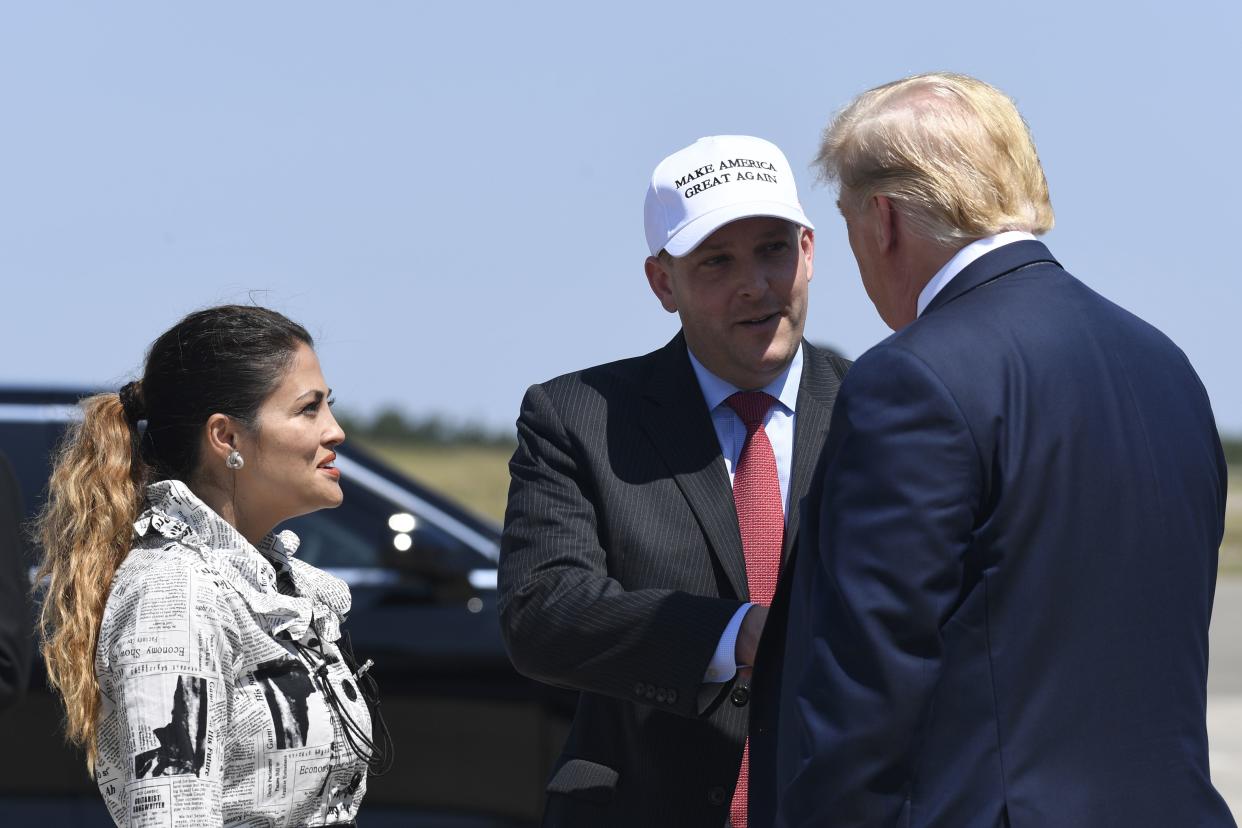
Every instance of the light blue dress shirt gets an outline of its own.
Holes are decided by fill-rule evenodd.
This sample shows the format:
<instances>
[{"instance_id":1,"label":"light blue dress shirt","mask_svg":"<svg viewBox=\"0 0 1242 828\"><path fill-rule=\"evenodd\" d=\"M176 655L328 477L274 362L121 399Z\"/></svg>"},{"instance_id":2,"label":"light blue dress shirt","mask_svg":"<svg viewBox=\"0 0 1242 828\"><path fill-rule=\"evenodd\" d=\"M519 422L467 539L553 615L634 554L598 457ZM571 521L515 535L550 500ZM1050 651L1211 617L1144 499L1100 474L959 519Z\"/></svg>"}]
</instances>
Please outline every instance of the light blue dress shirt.
<instances>
[{"instance_id":1,"label":"light blue dress shirt","mask_svg":"<svg viewBox=\"0 0 1242 828\"><path fill-rule=\"evenodd\" d=\"M776 398L764 421L764 428L772 445L775 457L784 513L788 515L790 483L792 470L797 398L802 373L803 351L800 344L791 363L775 380L760 390ZM709 410L731 484L747 435L746 427L739 416L724 401L740 389L710 372L689 350L691 363ZM736 612L725 629L704 677L705 683L718 683L732 679L737 670L735 655L736 638L743 619L752 604L746 603Z\"/></svg>"}]
</instances>

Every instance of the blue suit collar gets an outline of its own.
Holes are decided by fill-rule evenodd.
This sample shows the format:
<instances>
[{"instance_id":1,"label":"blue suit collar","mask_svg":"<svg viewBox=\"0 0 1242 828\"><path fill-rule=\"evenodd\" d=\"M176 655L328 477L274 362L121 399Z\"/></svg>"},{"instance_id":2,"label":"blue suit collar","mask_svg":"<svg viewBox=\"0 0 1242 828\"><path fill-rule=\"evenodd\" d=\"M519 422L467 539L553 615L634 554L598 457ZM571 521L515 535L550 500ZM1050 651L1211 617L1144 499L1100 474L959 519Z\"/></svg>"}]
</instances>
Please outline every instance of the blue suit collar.
<instances>
[{"instance_id":1,"label":"blue suit collar","mask_svg":"<svg viewBox=\"0 0 1242 828\"><path fill-rule=\"evenodd\" d=\"M979 286L1026 266L1038 263L1048 263L1060 266L1045 245L1038 241L1018 241L1001 247L986 254L970 264L954 277L932 300L922 314L930 313Z\"/></svg>"}]
</instances>

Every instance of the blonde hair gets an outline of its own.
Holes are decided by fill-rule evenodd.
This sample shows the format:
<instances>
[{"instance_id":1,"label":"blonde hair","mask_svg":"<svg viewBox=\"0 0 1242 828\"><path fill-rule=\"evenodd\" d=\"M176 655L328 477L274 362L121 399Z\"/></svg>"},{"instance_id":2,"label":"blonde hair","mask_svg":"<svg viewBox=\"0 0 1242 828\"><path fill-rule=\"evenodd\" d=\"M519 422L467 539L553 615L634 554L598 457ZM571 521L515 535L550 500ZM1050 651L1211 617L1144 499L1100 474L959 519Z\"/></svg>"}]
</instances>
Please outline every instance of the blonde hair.
<instances>
[{"instance_id":1,"label":"blonde hair","mask_svg":"<svg viewBox=\"0 0 1242 828\"><path fill-rule=\"evenodd\" d=\"M878 194L893 200L920 236L947 246L957 246L1007 230L1022 230L1040 235L1053 227L1054 217L1045 177L1029 130L1011 99L992 86L966 75L932 72L903 79L864 92L837 114L825 130L816 163L823 180L838 183L842 205L857 208Z\"/></svg>"},{"instance_id":2,"label":"blonde hair","mask_svg":"<svg viewBox=\"0 0 1242 828\"><path fill-rule=\"evenodd\" d=\"M130 548L133 524L141 507L145 467L134 449L135 436L117 393L104 393L83 400L83 420L69 431L55 459L47 502L36 526L44 554L36 583L46 581L39 622L49 683L60 693L66 710L66 734L69 741L86 749L88 768L93 769L100 696L95 670L95 650L102 617L114 574Z\"/></svg>"}]
</instances>

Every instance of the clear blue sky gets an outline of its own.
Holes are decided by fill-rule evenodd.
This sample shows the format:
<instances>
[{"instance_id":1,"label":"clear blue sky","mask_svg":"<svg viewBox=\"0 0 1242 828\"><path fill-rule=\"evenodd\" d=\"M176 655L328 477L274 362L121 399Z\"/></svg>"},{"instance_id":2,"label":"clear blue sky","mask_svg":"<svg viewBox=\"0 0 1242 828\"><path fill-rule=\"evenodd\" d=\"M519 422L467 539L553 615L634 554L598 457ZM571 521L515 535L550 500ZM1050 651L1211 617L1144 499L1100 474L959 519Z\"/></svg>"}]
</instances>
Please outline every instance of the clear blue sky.
<instances>
[{"instance_id":1,"label":"clear blue sky","mask_svg":"<svg viewBox=\"0 0 1242 828\"><path fill-rule=\"evenodd\" d=\"M526 385L569 370L658 348L677 330L646 287L641 209L649 172L664 155L706 134L751 133L776 141L799 171L804 205L819 229L808 336L854 357L887 334L861 288L830 189L814 187L809 164L829 116L859 91L910 73L942 68L977 75L1012 94L1031 126L1050 182L1058 226L1046 239L1063 264L1099 291L1160 327L1186 351L1208 388L1222 429L1241 434L1242 281L1239 277L1242 5L1236 2L1002 4L994 2L871 4L670 3L641 0L598 8L586 3L8 3L0 13L0 279L5 294L0 382L120 383L138 371L146 344L184 313L215 302L257 300L292 315L316 333L327 377L347 411L372 412L383 404L509 428Z\"/></svg>"}]
</instances>

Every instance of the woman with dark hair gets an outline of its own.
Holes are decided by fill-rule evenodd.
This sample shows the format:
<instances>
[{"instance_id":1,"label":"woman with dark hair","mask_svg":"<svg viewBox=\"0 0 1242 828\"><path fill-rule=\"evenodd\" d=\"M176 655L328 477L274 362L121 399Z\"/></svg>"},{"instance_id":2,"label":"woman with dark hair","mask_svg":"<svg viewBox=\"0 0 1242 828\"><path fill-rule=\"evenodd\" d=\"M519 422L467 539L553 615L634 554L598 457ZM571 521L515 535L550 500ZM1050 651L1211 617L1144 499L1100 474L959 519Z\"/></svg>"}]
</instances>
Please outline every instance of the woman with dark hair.
<instances>
[{"instance_id":1,"label":"woman with dark hair","mask_svg":"<svg viewBox=\"0 0 1242 828\"><path fill-rule=\"evenodd\" d=\"M260 824L274 826L353 824L369 767L378 761L366 699L337 641L351 600L346 583L296 559L297 537L273 528L291 517L339 505L342 499L334 449L344 440L308 332L282 315L260 307L222 306L190 314L151 345L141 380L83 401L84 419L68 436L57 458L39 528L45 553L41 574L47 581L40 619L48 676L66 704L68 739L82 746L117 825L146 824L155 812L169 825Z\"/></svg>"}]
</instances>

